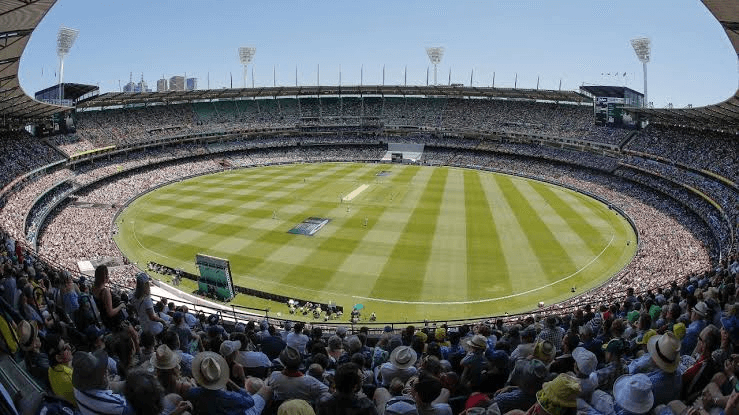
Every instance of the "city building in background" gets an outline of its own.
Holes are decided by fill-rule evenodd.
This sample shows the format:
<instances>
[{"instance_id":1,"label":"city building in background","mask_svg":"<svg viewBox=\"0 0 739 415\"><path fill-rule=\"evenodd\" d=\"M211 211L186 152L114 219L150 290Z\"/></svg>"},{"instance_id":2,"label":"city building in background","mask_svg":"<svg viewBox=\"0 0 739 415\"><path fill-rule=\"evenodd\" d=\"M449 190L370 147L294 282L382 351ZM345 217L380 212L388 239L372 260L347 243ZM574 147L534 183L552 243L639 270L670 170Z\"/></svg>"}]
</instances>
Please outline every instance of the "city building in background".
<instances>
[{"instance_id":1,"label":"city building in background","mask_svg":"<svg viewBox=\"0 0 739 415\"><path fill-rule=\"evenodd\" d=\"M183 76L172 76L169 80L169 90L172 91L184 91L184 87L185 79Z\"/></svg>"}]
</instances>

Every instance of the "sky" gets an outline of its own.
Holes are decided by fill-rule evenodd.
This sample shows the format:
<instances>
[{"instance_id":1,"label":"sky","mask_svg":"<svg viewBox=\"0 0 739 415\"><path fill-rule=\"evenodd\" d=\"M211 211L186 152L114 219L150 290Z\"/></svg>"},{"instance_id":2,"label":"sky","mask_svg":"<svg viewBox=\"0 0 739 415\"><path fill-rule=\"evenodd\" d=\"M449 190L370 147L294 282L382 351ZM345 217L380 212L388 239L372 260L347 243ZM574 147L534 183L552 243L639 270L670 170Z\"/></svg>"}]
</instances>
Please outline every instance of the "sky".
<instances>
[{"instance_id":1,"label":"sky","mask_svg":"<svg viewBox=\"0 0 739 415\"><path fill-rule=\"evenodd\" d=\"M459 83L480 86L508 87L558 89L576 90L582 85L620 85L643 92L642 66L631 47L630 38L649 37L653 49L648 67L648 99L657 107L703 106L722 102L738 90L737 56L720 24L699 0L602 1L590 0L483 0L424 1L270 0L59 0L37 27L23 55L19 73L21 85L28 94L58 83L59 62L56 52L56 36L61 25L81 31L65 62L64 81L99 85L101 92L119 91L133 73L134 83L143 78L155 90L157 78L179 75L198 78L198 88L244 87L244 70L238 58L238 47L256 47L256 54L247 71L248 83L256 86L289 85L298 85L328 85L383 84L383 67L386 85L406 83L425 86L430 65L425 47L444 47L445 51L438 69L438 83ZM429 78L433 84L433 66Z\"/></svg>"}]
</instances>

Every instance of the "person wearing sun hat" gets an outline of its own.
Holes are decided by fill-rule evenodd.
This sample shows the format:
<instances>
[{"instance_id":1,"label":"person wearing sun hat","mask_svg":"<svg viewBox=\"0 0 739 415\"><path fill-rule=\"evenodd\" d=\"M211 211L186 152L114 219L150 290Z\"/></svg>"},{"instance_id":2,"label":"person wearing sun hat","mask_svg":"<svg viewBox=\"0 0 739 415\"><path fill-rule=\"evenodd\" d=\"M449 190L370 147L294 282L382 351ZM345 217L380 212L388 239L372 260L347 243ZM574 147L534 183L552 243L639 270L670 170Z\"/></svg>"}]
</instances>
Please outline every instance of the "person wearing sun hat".
<instances>
[{"instance_id":1,"label":"person wearing sun hat","mask_svg":"<svg viewBox=\"0 0 739 415\"><path fill-rule=\"evenodd\" d=\"M208 351L199 353L193 360L192 367L193 376L199 386L191 388L183 397L193 404L194 412L200 414L228 414L235 413L257 415L261 413L267 402L271 399L272 391L270 387L266 386L262 387L257 394L251 395L244 389L244 385L230 384L235 391L226 390L226 386L229 382L229 369L225 359L219 354Z\"/></svg>"},{"instance_id":2,"label":"person wearing sun hat","mask_svg":"<svg viewBox=\"0 0 739 415\"><path fill-rule=\"evenodd\" d=\"M527 411L526 415L573 415L577 413L577 398L581 391L580 385L576 378L568 374L560 374L554 380L544 383L542 389L536 394L537 402Z\"/></svg>"},{"instance_id":3,"label":"person wearing sun hat","mask_svg":"<svg viewBox=\"0 0 739 415\"><path fill-rule=\"evenodd\" d=\"M392 350L388 361L380 366L379 371L383 387L387 388L393 379L397 377L404 383L413 376L417 375L417 370L414 365L417 359L416 352L408 346L398 346Z\"/></svg>"},{"instance_id":4,"label":"person wearing sun hat","mask_svg":"<svg viewBox=\"0 0 739 415\"><path fill-rule=\"evenodd\" d=\"M614 384L613 393L615 404L614 410L616 415L644 414L650 411L654 404L654 395L652 391L652 383L648 376L644 374L636 374L632 375L625 375L618 378Z\"/></svg>"},{"instance_id":5,"label":"person wearing sun hat","mask_svg":"<svg viewBox=\"0 0 739 415\"><path fill-rule=\"evenodd\" d=\"M655 401L654 405L666 404L671 401L679 398L682 385L682 372L678 367L680 360L680 341L670 330L661 335L655 335L650 338L647 344L647 353L640 358L633 361L629 366L629 374L646 373L652 383L652 389Z\"/></svg>"},{"instance_id":6,"label":"person wearing sun hat","mask_svg":"<svg viewBox=\"0 0 739 415\"><path fill-rule=\"evenodd\" d=\"M470 388L475 388L480 383L480 375L487 361L485 355L488 345L487 338L481 334L476 334L470 339L466 341L467 353L460 363L463 370L460 379L460 384Z\"/></svg>"}]
</instances>

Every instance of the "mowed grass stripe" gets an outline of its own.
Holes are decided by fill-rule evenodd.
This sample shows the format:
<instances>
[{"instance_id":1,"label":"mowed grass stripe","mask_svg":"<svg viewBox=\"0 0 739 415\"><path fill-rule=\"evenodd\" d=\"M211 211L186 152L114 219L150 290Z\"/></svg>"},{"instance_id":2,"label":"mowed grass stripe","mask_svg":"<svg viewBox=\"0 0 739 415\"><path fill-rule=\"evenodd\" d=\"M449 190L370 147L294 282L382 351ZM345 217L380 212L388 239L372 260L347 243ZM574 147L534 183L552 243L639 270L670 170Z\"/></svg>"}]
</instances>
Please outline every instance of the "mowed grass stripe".
<instances>
[{"instance_id":1,"label":"mowed grass stripe","mask_svg":"<svg viewBox=\"0 0 739 415\"><path fill-rule=\"evenodd\" d=\"M394 247L400 237L402 229L394 225L398 216L398 207L401 203L401 197L395 198L398 188L406 188L410 183L425 184L430 176L430 172L417 166L393 166L384 170L392 170L392 178L382 184L385 195L376 195L377 200L383 202L376 205L376 211L369 211L368 228L363 234L353 253L345 258L343 263L339 265L330 280L329 285L332 291L351 293L358 296L370 297L378 278L387 263ZM415 205L418 201L409 196L404 203ZM351 278L359 273L360 278ZM392 199L387 196L388 191L392 195Z\"/></svg>"},{"instance_id":2,"label":"mowed grass stripe","mask_svg":"<svg viewBox=\"0 0 739 415\"><path fill-rule=\"evenodd\" d=\"M503 175L497 175L496 180L508 203L511 207L528 239L546 277L549 282L555 281L573 272L577 268L570 258L566 249L561 246L559 242L539 216L539 212L534 208L518 189L514 181L522 181L522 179L516 179Z\"/></svg>"},{"instance_id":3,"label":"mowed grass stripe","mask_svg":"<svg viewBox=\"0 0 739 415\"><path fill-rule=\"evenodd\" d=\"M605 234L599 229L591 225L586 216L593 216L592 209L586 212L582 209L576 210L572 204L583 205L583 201L579 198L574 200L566 200L559 196L567 191L559 189L555 192L551 186L546 186L542 185L533 187L537 192L557 213L580 237L584 241L590 246L591 250L597 253L610 239L610 235Z\"/></svg>"},{"instance_id":4,"label":"mowed grass stripe","mask_svg":"<svg viewBox=\"0 0 739 415\"><path fill-rule=\"evenodd\" d=\"M306 256L303 261L293 267L280 282L287 285L293 285L302 284L304 279L314 277L316 281L311 281L311 288L317 290L329 289L335 292L336 288L330 285L331 277L336 274L336 270L350 257L360 243L363 235L377 222L375 221L366 228L363 225L363 217L370 215L369 210L358 206L351 207L351 203L347 202L341 204L330 212L328 217L338 218L344 215L344 219L339 220L343 226L333 226L329 223L327 232L321 231L315 239L315 243L311 254ZM372 183L378 171L370 165L356 171L348 177L361 183ZM349 215L345 215L347 207L349 207Z\"/></svg>"},{"instance_id":5,"label":"mowed grass stripe","mask_svg":"<svg viewBox=\"0 0 739 415\"><path fill-rule=\"evenodd\" d=\"M545 275L542 267L522 226L499 186L495 175L482 174L480 177L482 186L486 194L491 214L497 227L504 230L498 238L498 242L504 258L507 271L508 280L511 286L511 294L520 293L532 289L532 281L537 281L540 275ZM478 289L488 289L488 285L482 286Z\"/></svg>"},{"instance_id":6,"label":"mowed grass stripe","mask_svg":"<svg viewBox=\"0 0 739 415\"><path fill-rule=\"evenodd\" d=\"M566 277L571 273L581 269L591 263L598 253L600 249L587 244L572 227L571 224L558 215L556 211L540 196L536 189L544 184L537 182L528 181L516 183L517 188L527 199L532 206L535 206L539 216L546 225L552 235L556 238L560 245L567 253L572 263L576 264L576 268L567 274L563 274L562 277Z\"/></svg>"},{"instance_id":7,"label":"mowed grass stripe","mask_svg":"<svg viewBox=\"0 0 739 415\"><path fill-rule=\"evenodd\" d=\"M561 192L558 196L576 212L580 213L583 218L588 222L590 226L597 230L601 233L607 235L613 231L612 215L614 211L610 210L604 210L602 203L586 195L581 194L574 192Z\"/></svg>"},{"instance_id":8,"label":"mowed grass stripe","mask_svg":"<svg viewBox=\"0 0 739 415\"><path fill-rule=\"evenodd\" d=\"M465 171L460 169L450 169L444 189L436 225L436 231L432 236L431 254L426 267L426 272L421 289L421 297L430 301L463 301L469 298L468 294L467 258L467 219L464 207L465 197Z\"/></svg>"},{"instance_id":9,"label":"mowed grass stripe","mask_svg":"<svg viewBox=\"0 0 739 415\"><path fill-rule=\"evenodd\" d=\"M391 298L396 300L415 301L420 300L421 291L420 286L423 282L426 266L431 253L431 236L436 232L436 221L441 204L441 199L449 169L445 168L435 168L424 188L420 199L413 210L379 277L372 290L371 296L377 298Z\"/></svg>"},{"instance_id":10,"label":"mowed grass stripe","mask_svg":"<svg viewBox=\"0 0 739 415\"><path fill-rule=\"evenodd\" d=\"M502 239L491 211L490 202L480 180L480 171L466 170L464 174L465 184L465 198L466 224L467 278L465 283L472 299L483 298L488 298L510 293L512 289L507 270L507 260L500 246L506 242Z\"/></svg>"}]
</instances>

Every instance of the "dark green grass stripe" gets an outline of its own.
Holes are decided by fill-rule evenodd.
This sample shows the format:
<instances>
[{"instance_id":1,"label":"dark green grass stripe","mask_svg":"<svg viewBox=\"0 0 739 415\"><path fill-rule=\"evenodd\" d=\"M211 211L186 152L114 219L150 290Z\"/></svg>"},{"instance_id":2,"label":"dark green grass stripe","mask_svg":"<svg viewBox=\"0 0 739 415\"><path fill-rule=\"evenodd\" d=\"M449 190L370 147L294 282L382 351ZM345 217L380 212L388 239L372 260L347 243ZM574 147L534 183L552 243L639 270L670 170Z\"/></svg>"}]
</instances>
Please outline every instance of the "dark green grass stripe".
<instances>
[{"instance_id":1,"label":"dark green grass stripe","mask_svg":"<svg viewBox=\"0 0 739 415\"><path fill-rule=\"evenodd\" d=\"M310 256L301 264L292 269L280 282L291 286L297 284L310 285L310 289L321 290L327 289L333 275L337 273L339 268L363 241L360 236L373 229L376 224L376 219L382 216L389 206L376 205L369 208L365 207L355 209L352 215L337 233L330 238L324 240L316 247L316 252L322 252L328 254ZM393 175L388 182L404 184L410 182L420 169L413 167L402 168L398 174ZM378 169L371 169L361 176L362 181L373 180L376 176ZM363 226L363 217L374 218L369 220L367 227ZM312 274L313 278L309 278Z\"/></svg>"},{"instance_id":2,"label":"dark green grass stripe","mask_svg":"<svg viewBox=\"0 0 739 415\"><path fill-rule=\"evenodd\" d=\"M596 254L608 241L600 231L589 223L583 216L570 206L568 202L562 199L558 193L553 191L551 187L547 185L541 185L536 183L532 183L532 187L557 213L560 217L564 219L567 223L589 247ZM590 208L589 213L594 212Z\"/></svg>"},{"instance_id":3,"label":"dark green grass stripe","mask_svg":"<svg viewBox=\"0 0 739 415\"><path fill-rule=\"evenodd\" d=\"M574 272L577 268L568 255L566 249L562 247L557 239L540 217L538 212L528 201L516 187L510 177L503 175L496 175L496 180L525 234L549 281L555 281Z\"/></svg>"},{"instance_id":4,"label":"dark green grass stripe","mask_svg":"<svg viewBox=\"0 0 739 415\"><path fill-rule=\"evenodd\" d=\"M420 287L425 277L426 267L432 251L433 234L435 234L437 218L439 214L447 176L448 169L436 168L433 172L423 191L420 198L390 255L387 262L375 283L370 295L380 297L389 297L400 300L415 301L420 300L421 291ZM408 286L415 286L419 288L409 290Z\"/></svg>"},{"instance_id":5,"label":"dark green grass stripe","mask_svg":"<svg viewBox=\"0 0 739 415\"><path fill-rule=\"evenodd\" d=\"M488 200L480 179L480 172L464 170L464 179L466 221L467 257L467 290L469 298L475 298L475 293L480 293L480 284L492 284L501 287L503 293L510 293L512 289L505 256L501 248L502 243L490 207Z\"/></svg>"}]
</instances>

